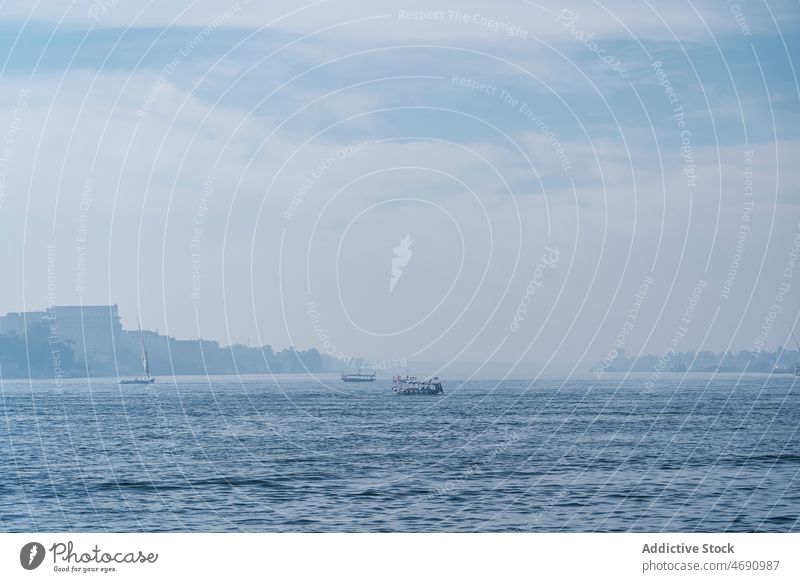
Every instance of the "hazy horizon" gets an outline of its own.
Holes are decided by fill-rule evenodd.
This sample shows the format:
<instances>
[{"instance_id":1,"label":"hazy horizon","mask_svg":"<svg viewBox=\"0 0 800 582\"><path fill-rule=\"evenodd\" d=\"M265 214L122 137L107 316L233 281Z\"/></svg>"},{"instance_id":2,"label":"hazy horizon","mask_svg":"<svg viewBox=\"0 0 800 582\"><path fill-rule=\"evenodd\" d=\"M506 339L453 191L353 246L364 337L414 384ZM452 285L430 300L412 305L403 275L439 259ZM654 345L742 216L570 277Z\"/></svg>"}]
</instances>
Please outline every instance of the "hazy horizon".
<instances>
[{"instance_id":1,"label":"hazy horizon","mask_svg":"<svg viewBox=\"0 0 800 582\"><path fill-rule=\"evenodd\" d=\"M119 305L124 328L145 327L180 339L207 338L230 344L293 346L372 360L543 365L575 364L582 372L620 347L630 356L680 351L796 350L790 332L798 323L797 260L800 250L800 86L792 60L800 48L797 3L777 2L755 6L716 2L542 6L524 2L403 3L321 2L302 7L281 0L267 7L249 3L161 3L143 8L124 3L76 2L69 8L12 2L3 5L0 121L0 225L11 281L0 289L0 313L39 310L51 305Z\"/></svg>"}]
</instances>

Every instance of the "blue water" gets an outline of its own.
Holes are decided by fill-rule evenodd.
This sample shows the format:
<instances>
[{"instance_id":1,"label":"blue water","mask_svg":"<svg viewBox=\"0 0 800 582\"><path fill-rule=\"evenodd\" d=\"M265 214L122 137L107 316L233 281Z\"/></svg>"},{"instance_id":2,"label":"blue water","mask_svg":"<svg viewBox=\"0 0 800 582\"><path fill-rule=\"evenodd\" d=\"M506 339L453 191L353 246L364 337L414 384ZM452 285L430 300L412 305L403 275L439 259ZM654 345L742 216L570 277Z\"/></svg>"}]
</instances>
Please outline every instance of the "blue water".
<instances>
[{"instance_id":1,"label":"blue water","mask_svg":"<svg viewBox=\"0 0 800 582\"><path fill-rule=\"evenodd\" d=\"M333 375L318 381L310 377L161 379L154 387L119 386L110 381L71 381L61 389L48 382L3 381L0 408L0 531L796 531L800 530L800 389L794 377L664 375L653 393L642 393L645 377L569 380L446 382L444 397L394 396L387 380L370 385L343 385Z\"/></svg>"}]
</instances>

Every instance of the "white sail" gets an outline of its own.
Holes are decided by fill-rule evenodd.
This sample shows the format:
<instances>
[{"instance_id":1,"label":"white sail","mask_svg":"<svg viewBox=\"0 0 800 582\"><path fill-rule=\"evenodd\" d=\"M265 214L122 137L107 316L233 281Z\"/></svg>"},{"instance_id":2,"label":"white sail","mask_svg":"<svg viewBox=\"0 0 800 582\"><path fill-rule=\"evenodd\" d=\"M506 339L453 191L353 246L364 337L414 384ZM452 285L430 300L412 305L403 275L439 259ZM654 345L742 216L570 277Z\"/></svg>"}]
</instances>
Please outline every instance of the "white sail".
<instances>
[{"instance_id":1,"label":"white sail","mask_svg":"<svg viewBox=\"0 0 800 582\"><path fill-rule=\"evenodd\" d=\"M140 358L142 363L144 374L142 377L131 379L126 379L120 380L120 384L151 384L155 382L155 378L151 377L148 354L145 345L140 323L138 326L140 335Z\"/></svg>"},{"instance_id":2,"label":"white sail","mask_svg":"<svg viewBox=\"0 0 800 582\"><path fill-rule=\"evenodd\" d=\"M139 323L139 328L141 347L141 353L140 355L143 367L145 380L151 378L148 358L148 354L145 347L143 335L140 324Z\"/></svg>"},{"instance_id":3,"label":"white sail","mask_svg":"<svg viewBox=\"0 0 800 582\"><path fill-rule=\"evenodd\" d=\"M145 349L144 354L143 362L145 375L146 379L151 377L148 358L148 354L146 350Z\"/></svg>"}]
</instances>

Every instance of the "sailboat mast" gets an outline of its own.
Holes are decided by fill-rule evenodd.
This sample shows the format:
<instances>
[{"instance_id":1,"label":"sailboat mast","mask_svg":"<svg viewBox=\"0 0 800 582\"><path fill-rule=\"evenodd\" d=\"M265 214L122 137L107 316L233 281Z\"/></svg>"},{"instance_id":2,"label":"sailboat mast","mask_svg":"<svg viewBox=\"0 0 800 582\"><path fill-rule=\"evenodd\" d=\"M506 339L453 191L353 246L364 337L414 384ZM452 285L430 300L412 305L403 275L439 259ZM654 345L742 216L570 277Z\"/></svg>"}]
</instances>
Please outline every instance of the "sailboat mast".
<instances>
[{"instance_id":1,"label":"sailboat mast","mask_svg":"<svg viewBox=\"0 0 800 582\"><path fill-rule=\"evenodd\" d=\"M150 378L150 371L148 357L144 342L142 328L137 318L137 323L140 335L141 351L141 358L144 370L145 378Z\"/></svg>"}]
</instances>

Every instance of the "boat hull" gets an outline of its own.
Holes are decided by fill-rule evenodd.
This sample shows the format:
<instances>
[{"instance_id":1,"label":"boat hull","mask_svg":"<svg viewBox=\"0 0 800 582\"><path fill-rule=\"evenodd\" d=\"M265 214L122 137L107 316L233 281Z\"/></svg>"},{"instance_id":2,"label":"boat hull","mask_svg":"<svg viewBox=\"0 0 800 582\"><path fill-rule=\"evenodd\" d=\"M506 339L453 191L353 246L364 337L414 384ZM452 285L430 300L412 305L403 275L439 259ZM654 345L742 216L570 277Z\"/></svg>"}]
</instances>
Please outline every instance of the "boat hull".
<instances>
[{"instance_id":1,"label":"boat hull","mask_svg":"<svg viewBox=\"0 0 800 582\"><path fill-rule=\"evenodd\" d=\"M418 396L428 396L443 395L443 390L439 389L423 389L419 390L411 389L395 389L394 392L399 395Z\"/></svg>"},{"instance_id":2,"label":"boat hull","mask_svg":"<svg viewBox=\"0 0 800 582\"><path fill-rule=\"evenodd\" d=\"M150 378L148 379L138 379L124 380L120 380L119 385L147 385L155 383L155 378Z\"/></svg>"},{"instance_id":3,"label":"boat hull","mask_svg":"<svg viewBox=\"0 0 800 582\"><path fill-rule=\"evenodd\" d=\"M442 383L438 381L433 381L401 380L395 379L397 385L392 389L396 394L403 395L440 395L444 393Z\"/></svg>"}]
</instances>

